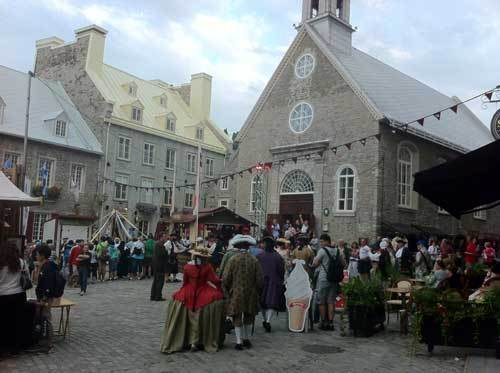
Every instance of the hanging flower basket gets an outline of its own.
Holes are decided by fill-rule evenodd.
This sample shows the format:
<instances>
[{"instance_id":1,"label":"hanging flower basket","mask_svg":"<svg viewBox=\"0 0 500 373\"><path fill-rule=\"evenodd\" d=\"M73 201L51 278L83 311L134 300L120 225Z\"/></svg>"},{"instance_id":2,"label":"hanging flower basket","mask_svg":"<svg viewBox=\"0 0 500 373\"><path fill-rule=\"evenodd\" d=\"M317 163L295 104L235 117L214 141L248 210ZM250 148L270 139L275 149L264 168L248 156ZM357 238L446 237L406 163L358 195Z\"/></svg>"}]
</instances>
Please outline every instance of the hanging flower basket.
<instances>
[{"instance_id":1,"label":"hanging flower basket","mask_svg":"<svg viewBox=\"0 0 500 373\"><path fill-rule=\"evenodd\" d=\"M53 187L48 188L47 195L47 199L50 200L54 201L59 199L62 189L62 188L55 186L51 186Z\"/></svg>"}]
</instances>

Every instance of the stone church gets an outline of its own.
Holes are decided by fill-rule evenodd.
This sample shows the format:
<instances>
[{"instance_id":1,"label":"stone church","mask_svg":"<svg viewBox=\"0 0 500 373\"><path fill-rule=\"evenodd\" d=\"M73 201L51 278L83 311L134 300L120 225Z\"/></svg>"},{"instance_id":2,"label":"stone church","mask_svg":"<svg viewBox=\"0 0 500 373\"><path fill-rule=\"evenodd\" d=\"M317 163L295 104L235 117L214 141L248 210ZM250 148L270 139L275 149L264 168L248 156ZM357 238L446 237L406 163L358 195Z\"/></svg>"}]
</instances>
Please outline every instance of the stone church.
<instances>
[{"instance_id":1,"label":"stone church","mask_svg":"<svg viewBox=\"0 0 500 373\"><path fill-rule=\"evenodd\" d=\"M300 214L314 222L316 233L329 232L333 238L351 240L366 236L371 238L397 232L416 235L473 234L483 237L497 238L499 214L496 210L482 211L458 220L413 191L413 174L447 161L493 141L490 131L465 105L461 105L457 113L444 112L440 119L426 119L424 127L415 123L408 126L407 131L401 131L405 123L454 105L460 99L447 96L354 47L352 41L353 27L350 23L351 0L303 0L302 20L297 35L259 98L237 137L233 157L227 164L226 174L251 167L260 162L274 162L270 170L243 174L234 177L231 186L235 211L264 226L271 218L294 219ZM352 142L350 146L336 146Z\"/></svg>"}]
</instances>

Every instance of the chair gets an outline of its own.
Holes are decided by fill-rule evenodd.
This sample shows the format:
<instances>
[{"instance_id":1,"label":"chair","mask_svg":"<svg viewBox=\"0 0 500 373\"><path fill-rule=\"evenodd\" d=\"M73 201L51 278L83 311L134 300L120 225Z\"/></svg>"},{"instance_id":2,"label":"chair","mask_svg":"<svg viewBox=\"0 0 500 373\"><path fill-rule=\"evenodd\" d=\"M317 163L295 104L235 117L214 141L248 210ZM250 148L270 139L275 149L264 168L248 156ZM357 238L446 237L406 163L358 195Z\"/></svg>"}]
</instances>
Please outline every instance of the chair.
<instances>
[{"instance_id":1,"label":"chair","mask_svg":"<svg viewBox=\"0 0 500 373\"><path fill-rule=\"evenodd\" d=\"M406 298L403 302L403 297L408 298L410 294L406 293L396 293L397 299L392 299L395 293L391 293L390 298L386 300L387 324L389 324L390 318L391 309L396 312L397 319L399 319L400 312L406 310ZM409 291L412 285L409 281L404 280L397 282L397 288Z\"/></svg>"}]
</instances>

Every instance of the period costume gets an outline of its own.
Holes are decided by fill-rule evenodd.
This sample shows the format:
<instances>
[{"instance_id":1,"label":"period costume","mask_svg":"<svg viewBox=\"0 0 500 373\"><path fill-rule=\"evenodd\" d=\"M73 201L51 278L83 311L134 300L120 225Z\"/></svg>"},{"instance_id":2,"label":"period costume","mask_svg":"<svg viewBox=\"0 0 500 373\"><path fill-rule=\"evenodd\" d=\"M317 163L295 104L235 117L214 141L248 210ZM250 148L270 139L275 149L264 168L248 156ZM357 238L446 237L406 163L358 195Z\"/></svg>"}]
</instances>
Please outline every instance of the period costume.
<instances>
[{"instance_id":1,"label":"period costume","mask_svg":"<svg viewBox=\"0 0 500 373\"><path fill-rule=\"evenodd\" d=\"M255 241L251 236L237 234L231 241L232 246L240 249L239 253L235 254L228 262L223 274L222 283L227 298L226 309L227 315L232 317L237 341L236 349L240 350L244 347L252 347L249 339L250 329L254 322L255 316L259 312L260 295L262 288L262 271L261 266L256 258L249 254L247 250L250 245L255 245Z\"/></svg>"},{"instance_id":2,"label":"period costume","mask_svg":"<svg viewBox=\"0 0 500 373\"><path fill-rule=\"evenodd\" d=\"M223 327L224 323L224 303L220 280L216 275L211 265L207 262L201 264L199 256L209 257L208 250L199 247L191 251L194 259L184 266L183 281L183 287L173 295L168 307L165 328L161 340L161 352L170 353L183 350L187 348L195 349L202 348L208 352L216 352L223 344L225 335Z\"/></svg>"},{"instance_id":3,"label":"period costume","mask_svg":"<svg viewBox=\"0 0 500 373\"><path fill-rule=\"evenodd\" d=\"M162 297L162 292L163 286L165 279L165 271L167 263L167 254L166 250L164 246L165 242L160 240L155 245L152 258L152 266L153 280L151 290L150 301L159 301L164 300Z\"/></svg>"},{"instance_id":4,"label":"period costume","mask_svg":"<svg viewBox=\"0 0 500 373\"><path fill-rule=\"evenodd\" d=\"M268 248L261 254L257 256L257 258L262 268L263 276L263 287L260 299L260 305L262 309L262 313L264 318L263 326L267 332L271 332L271 327L270 323L273 312L280 311L284 311L286 307L284 294L285 290L284 281L285 270L283 258L273 249L274 242L271 238L270 249Z\"/></svg>"}]
</instances>

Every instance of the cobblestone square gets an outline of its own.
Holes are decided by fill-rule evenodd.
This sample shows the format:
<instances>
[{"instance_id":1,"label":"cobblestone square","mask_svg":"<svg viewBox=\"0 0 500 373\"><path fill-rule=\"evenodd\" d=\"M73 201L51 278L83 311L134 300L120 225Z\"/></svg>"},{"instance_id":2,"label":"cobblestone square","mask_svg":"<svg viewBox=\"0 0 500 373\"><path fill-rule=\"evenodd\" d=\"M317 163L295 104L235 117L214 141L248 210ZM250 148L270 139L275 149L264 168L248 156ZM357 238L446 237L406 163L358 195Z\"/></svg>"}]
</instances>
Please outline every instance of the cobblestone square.
<instances>
[{"instance_id":1,"label":"cobblestone square","mask_svg":"<svg viewBox=\"0 0 500 373\"><path fill-rule=\"evenodd\" d=\"M223 350L214 354L202 352L166 355L159 353L159 344L164 322L166 302L149 302L150 280L134 281L123 280L90 285L86 296L80 297L77 289L66 289L65 297L77 302L77 306L72 310L70 336L69 341L58 340L50 354L27 353L0 361L0 372L138 372L274 372L325 371L360 372L463 372L466 365L466 353L481 354L478 352L437 347L432 357L428 356L424 347L419 344L411 355L411 337L401 337L395 318L391 315L392 322L388 329L370 338L341 337L337 317L336 332L315 331L305 334L288 333L285 314L280 314L278 320L274 320L272 334L264 334L259 317L256 322L255 333L253 338L254 348L237 352L233 348L233 336L228 336ZM181 285L167 284L163 295L168 296ZM57 323L59 314L53 312L53 322Z\"/></svg>"}]
</instances>

